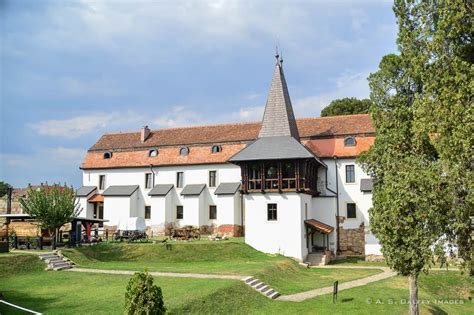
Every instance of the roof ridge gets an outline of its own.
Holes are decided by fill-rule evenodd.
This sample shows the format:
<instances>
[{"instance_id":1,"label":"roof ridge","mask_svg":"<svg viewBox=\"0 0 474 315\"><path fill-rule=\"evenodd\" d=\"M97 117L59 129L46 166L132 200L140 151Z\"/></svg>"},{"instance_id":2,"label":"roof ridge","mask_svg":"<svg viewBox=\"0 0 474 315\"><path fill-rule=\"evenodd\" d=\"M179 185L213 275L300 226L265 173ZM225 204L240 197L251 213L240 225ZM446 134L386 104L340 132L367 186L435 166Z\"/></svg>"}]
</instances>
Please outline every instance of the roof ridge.
<instances>
[{"instance_id":1,"label":"roof ridge","mask_svg":"<svg viewBox=\"0 0 474 315\"><path fill-rule=\"evenodd\" d=\"M252 122L246 122L226 123L206 124L202 124L190 126L173 127L165 128L161 128L151 129L151 132L170 130L187 129L199 128L210 127L229 126L234 125L238 126L239 125L262 124L262 121L254 121ZM342 115L318 117L306 117L296 118L296 121L308 120L329 119L333 119L352 116L369 116L369 114L349 114L345 115ZM110 135L129 134L140 133L140 129L136 131L129 131L107 132L102 135Z\"/></svg>"}]
</instances>

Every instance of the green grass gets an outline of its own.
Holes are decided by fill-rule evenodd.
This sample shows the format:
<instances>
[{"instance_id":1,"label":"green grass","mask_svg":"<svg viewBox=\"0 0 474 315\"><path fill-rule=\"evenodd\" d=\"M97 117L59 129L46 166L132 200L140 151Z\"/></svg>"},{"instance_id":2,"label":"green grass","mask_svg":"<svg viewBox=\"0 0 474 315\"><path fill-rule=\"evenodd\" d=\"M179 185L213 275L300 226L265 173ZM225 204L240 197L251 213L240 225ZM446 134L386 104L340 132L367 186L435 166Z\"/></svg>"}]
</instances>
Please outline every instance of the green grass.
<instances>
[{"instance_id":1,"label":"green grass","mask_svg":"<svg viewBox=\"0 0 474 315\"><path fill-rule=\"evenodd\" d=\"M314 269L316 268L309 269L302 267L291 260L270 264L262 271L254 276L270 285L279 292L283 294L291 294L329 286L332 286L337 279L340 283L362 278L382 272L381 270L377 269Z\"/></svg>"},{"instance_id":2,"label":"green grass","mask_svg":"<svg viewBox=\"0 0 474 315\"><path fill-rule=\"evenodd\" d=\"M190 279L155 277L155 282L162 288L165 302L170 314L350 314L406 314L409 308L404 302L408 295L406 278L396 277L374 283L361 287L339 292L337 304L332 305L332 295L326 295L300 302L272 301L257 293L241 282L228 280ZM125 289L129 276L92 274L65 272L43 272L44 265L38 258L31 255L0 255L0 291L8 301L47 314L122 314ZM457 272L437 272L421 277L419 282L421 299L432 301L443 299L462 299L464 304L421 304L421 314L473 314L474 310L472 303L469 299L472 294L473 281ZM0 313L10 314L11 309L0 306Z\"/></svg>"},{"instance_id":3,"label":"green grass","mask_svg":"<svg viewBox=\"0 0 474 315\"><path fill-rule=\"evenodd\" d=\"M224 274L253 275L263 270L270 264L290 260L285 257L277 255L269 255L256 251L239 240L214 242L207 241L191 242L172 242L168 247L163 244L129 244L107 243L74 249L64 249L63 254L70 258L79 265L86 268L111 269L142 270L172 272L186 272Z\"/></svg>"},{"instance_id":4,"label":"green grass","mask_svg":"<svg viewBox=\"0 0 474 315\"><path fill-rule=\"evenodd\" d=\"M308 269L288 258L281 256L267 255L257 251L242 242L186 243L182 242L178 244L173 244L171 250L167 250L163 244L101 244L96 246L65 250L62 252L81 266L87 268L140 270L178 272L234 274L254 276L269 284L275 289L284 294L290 294L332 285L337 280L344 282L369 276L381 272L377 269L368 270L320 269Z\"/></svg>"},{"instance_id":5,"label":"green grass","mask_svg":"<svg viewBox=\"0 0 474 315\"><path fill-rule=\"evenodd\" d=\"M387 267L387 265L385 261L366 261L364 258L360 257L347 257L347 258L336 260L331 261L329 265L351 266L366 266L383 267Z\"/></svg>"}]
</instances>

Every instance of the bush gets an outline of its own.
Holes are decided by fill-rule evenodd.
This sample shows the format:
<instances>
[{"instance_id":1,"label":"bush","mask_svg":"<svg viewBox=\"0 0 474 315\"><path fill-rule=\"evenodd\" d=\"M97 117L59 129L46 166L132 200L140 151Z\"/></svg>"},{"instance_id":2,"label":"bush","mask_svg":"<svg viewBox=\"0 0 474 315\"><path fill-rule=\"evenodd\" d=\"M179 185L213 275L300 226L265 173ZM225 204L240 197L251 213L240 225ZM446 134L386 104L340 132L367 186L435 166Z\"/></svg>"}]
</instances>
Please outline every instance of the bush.
<instances>
[{"instance_id":1,"label":"bush","mask_svg":"<svg viewBox=\"0 0 474 315\"><path fill-rule=\"evenodd\" d=\"M140 273L136 272L130 280L127 286L125 297L125 309L124 313L128 315L135 314L165 314L166 310L163 300L161 288L153 284L153 277L148 272Z\"/></svg>"}]
</instances>

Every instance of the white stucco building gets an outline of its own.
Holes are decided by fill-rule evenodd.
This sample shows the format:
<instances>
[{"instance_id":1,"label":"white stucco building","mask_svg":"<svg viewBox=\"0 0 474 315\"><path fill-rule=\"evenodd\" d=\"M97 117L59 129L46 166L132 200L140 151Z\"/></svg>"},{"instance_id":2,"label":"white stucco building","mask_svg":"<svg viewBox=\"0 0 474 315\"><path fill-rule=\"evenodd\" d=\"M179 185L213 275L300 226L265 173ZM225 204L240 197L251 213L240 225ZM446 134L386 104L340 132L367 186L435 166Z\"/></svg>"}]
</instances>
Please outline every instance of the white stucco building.
<instances>
[{"instance_id":1,"label":"white stucco building","mask_svg":"<svg viewBox=\"0 0 474 315\"><path fill-rule=\"evenodd\" d=\"M105 134L89 149L81 166L83 173L83 186L76 192L83 212L79 216L106 219L109 228L116 226L120 220L132 217L144 217L149 228L156 234L164 234L174 227L193 225L208 233L218 232L244 236L247 244L266 253L278 253L305 261L310 253L319 252L347 255L380 255L380 247L376 239L370 232L368 210L371 206L372 182L355 161L356 156L370 147L375 140L375 132L368 115L357 115L295 119L281 63L278 56L262 123L244 123L152 130L147 127L135 132Z\"/></svg>"}]
</instances>

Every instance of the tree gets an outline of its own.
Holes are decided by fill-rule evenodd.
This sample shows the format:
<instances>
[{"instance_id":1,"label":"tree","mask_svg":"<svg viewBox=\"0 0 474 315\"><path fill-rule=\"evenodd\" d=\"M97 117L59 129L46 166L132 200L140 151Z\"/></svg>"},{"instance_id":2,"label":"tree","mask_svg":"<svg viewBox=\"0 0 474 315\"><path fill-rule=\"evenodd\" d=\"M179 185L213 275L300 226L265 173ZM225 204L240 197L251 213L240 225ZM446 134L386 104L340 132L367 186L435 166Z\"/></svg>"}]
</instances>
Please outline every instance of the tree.
<instances>
[{"instance_id":1,"label":"tree","mask_svg":"<svg viewBox=\"0 0 474 315\"><path fill-rule=\"evenodd\" d=\"M166 314L166 309L163 300L161 288L155 285L154 285L152 276L146 272L142 273L137 272L129 281L126 291L125 298L125 314L129 315L140 314Z\"/></svg>"},{"instance_id":2,"label":"tree","mask_svg":"<svg viewBox=\"0 0 474 315\"><path fill-rule=\"evenodd\" d=\"M62 186L56 184L52 186L42 185L36 189L32 189L31 185L28 189L26 197L19 199L23 210L36 220L41 229L48 230L53 239L52 246L55 249L56 230L65 224L72 221L80 212L78 201L76 199L75 192L72 187Z\"/></svg>"},{"instance_id":3,"label":"tree","mask_svg":"<svg viewBox=\"0 0 474 315\"><path fill-rule=\"evenodd\" d=\"M8 183L1 181L0 184L0 197L2 197L6 195L8 191L9 187L10 189L11 187Z\"/></svg>"},{"instance_id":4,"label":"tree","mask_svg":"<svg viewBox=\"0 0 474 315\"><path fill-rule=\"evenodd\" d=\"M473 2L460 0L426 1L399 1L394 5L400 27L398 43L404 57L410 64L413 72L419 74L424 90L419 94L414 114L416 132L432 134L432 142L439 156L439 160L444 173L444 180L447 187L445 192L451 203L449 219L446 223L445 230L448 241L457 244L458 253L463 259L466 265L470 262L472 274L472 246L470 216L474 216L474 174L473 170L474 142L474 85L472 79L474 75L474 47Z\"/></svg>"},{"instance_id":5,"label":"tree","mask_svg":"<svg viewBox=\"0 0 474 315\"><path fill-rule=\"evenodd\" d=\"M369 109L372 103L369 99L364 99L360 100L356 98L353 97L349 98L345 98L333 100L330 104L321 111L321 117L330 116L344 115L357 114L364 114L369 112Z\"/></svg>"},{"instance_id":6,"label":"tree","mask_svg":"<svg viewBox=\"0 0 474 315\"><path fill-rule=\"evenodd\" d=\"M469 214L473 207L473 121L473 57L472 5L467 1L456 0L426 1L395 0L394 10L400 27L397 41L400 54L384 56L377 72L369 76L371 99L374 103L370 110L376 130L376 140L374 146L359 158L363 167L375 180L373 195L373 207L369 212L372 232L379 238L383 253L392 268L409 278L410 296L410 314L418 314L417 295L417 277L423 271L428 271L434 258L433 246L445 239L458 245L461 257L467 262L471 261L471 247Z\"/></svg>"},{"instance_id":7,"label":"tree","mask_svg":"<svg viewBox=\"0 0 474 315\"><path fill-rule=\"evenodd\" d=\"M422 81L411 73L402 56L388 55L383 58L379 66L379 71L370 75L369 82L373 103L371 113L376 131L376 142L368 151L360 156L359 160L366 172L374 178L373 206L369 211L371 230L378 238L382 246L382 252L390 267L409 279L410 299L410 314L418 314L418 297L417 280L420 273L428 270L434 259L432 247L443 235L447 214L447 205L443 195L444 187L441 180L442 172L437 158L437 154L432 145L428 134L418 133L414 127L414 115L416 96L423 88Z\"/></svg>"}]
</instances>

